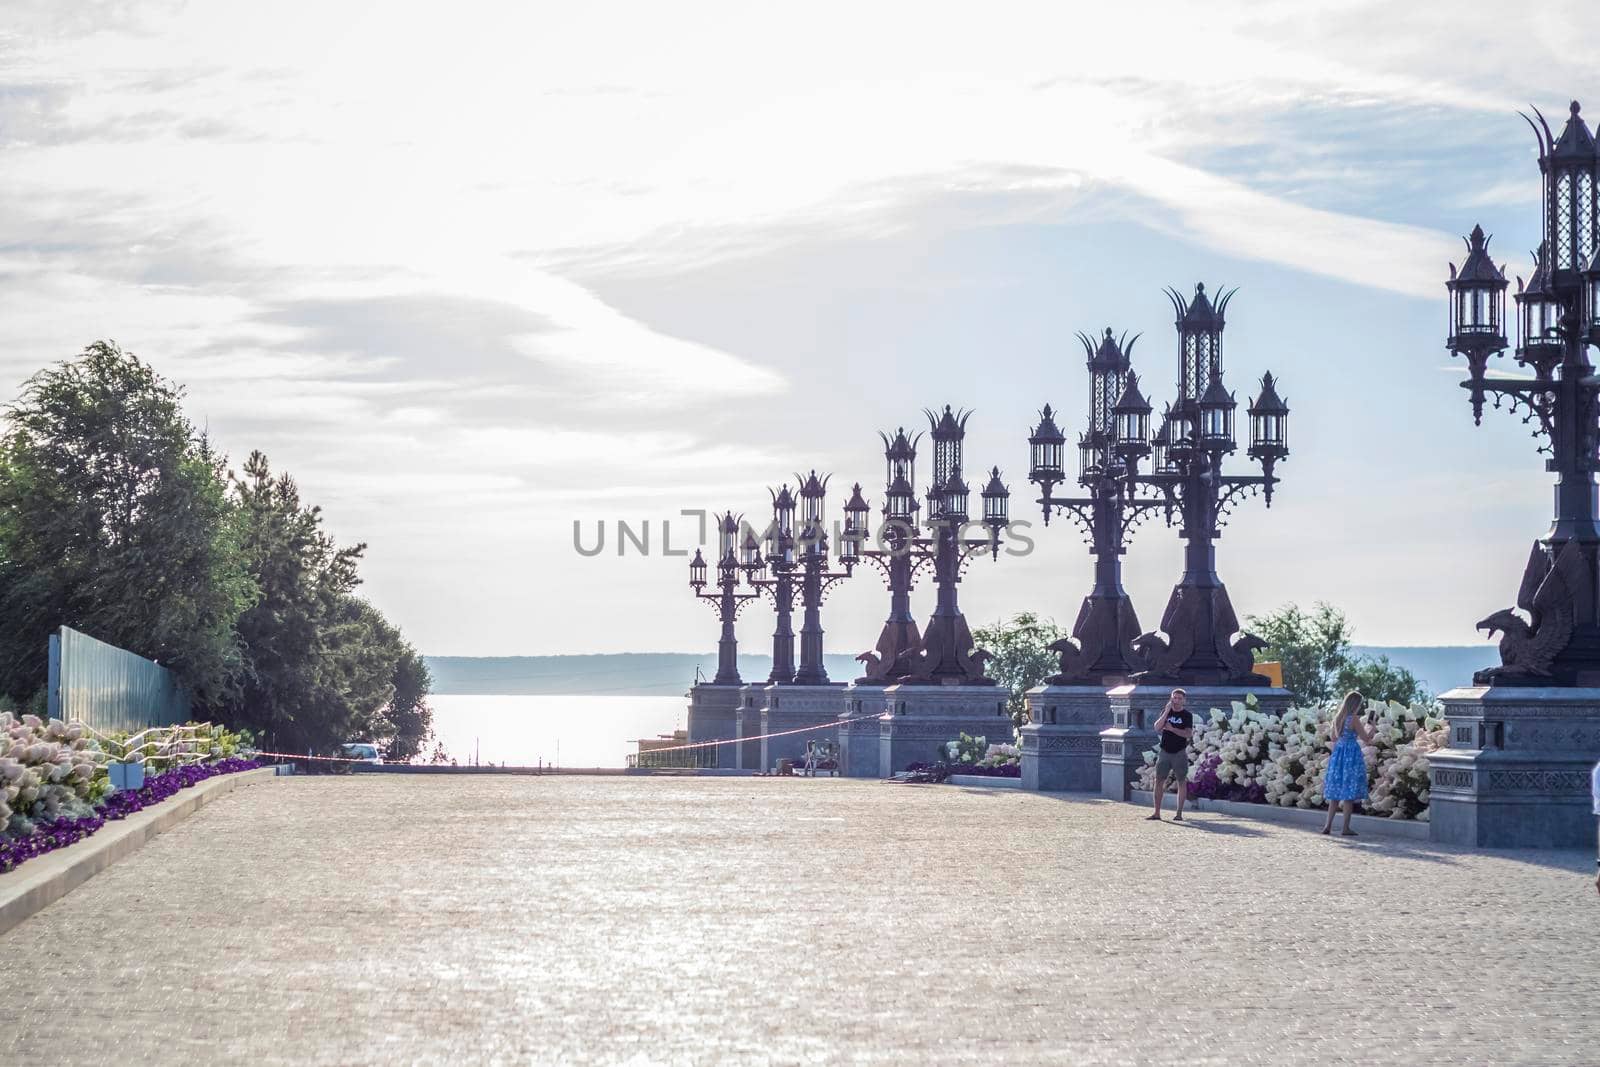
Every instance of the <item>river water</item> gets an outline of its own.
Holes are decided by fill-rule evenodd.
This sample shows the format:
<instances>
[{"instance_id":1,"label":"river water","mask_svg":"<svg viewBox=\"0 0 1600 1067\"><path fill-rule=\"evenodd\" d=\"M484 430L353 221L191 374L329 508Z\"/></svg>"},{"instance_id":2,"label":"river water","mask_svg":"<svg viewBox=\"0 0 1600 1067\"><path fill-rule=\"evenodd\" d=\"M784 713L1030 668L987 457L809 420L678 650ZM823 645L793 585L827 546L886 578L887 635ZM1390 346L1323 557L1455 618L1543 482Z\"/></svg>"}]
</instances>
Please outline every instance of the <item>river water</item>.
<instances>
[{"instance_id":1,"label":"river water","mask_svg":"<svg viewBox=\"0 0 1600 1067\"><path fill-rule=\"evenodd\" d=\"M627 755L637 750L634 741L669 733L685 726L687 702L683 696L435 695L430 696L435 734L449 755L461 763L473 762L475 751L482 762L530 765L558 763L566 767L623 767Z\"/></svg>"}]
</instances>

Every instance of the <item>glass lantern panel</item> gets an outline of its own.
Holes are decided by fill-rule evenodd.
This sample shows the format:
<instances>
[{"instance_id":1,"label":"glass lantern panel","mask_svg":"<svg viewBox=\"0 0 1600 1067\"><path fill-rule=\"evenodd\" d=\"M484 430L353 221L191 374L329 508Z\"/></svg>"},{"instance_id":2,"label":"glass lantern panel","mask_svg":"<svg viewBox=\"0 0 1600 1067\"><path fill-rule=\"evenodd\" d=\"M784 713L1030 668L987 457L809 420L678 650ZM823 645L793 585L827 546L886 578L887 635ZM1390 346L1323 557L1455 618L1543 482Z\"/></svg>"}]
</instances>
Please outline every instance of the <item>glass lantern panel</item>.
<instances>
[{"instance_id":1,"label":"glass lantern panel","mask_svg":"<svg viewBox=\"0 0 1600 1067\"><path fill-rule=\"evenodd\" d=\"M1555 216L1552 220L1554 232L1552 236L1555 243L1555 268L1560 271L1574 268L1574 254L1573 195L1572 174L1563 172L1558 176L1555 201Z\"/></svg>"},{"instance_id":2,"label":"glass lantern panel","mask_svg":"<svg viewBox=\"0 0 1600 1067\"><path fill-rule=\"evenodd\" d=\"M1578 174L1577 198L1574 206L1576 217L1576 232L1580 259L1586 259L1593 252L1595 245L1595 199L1594 176L1587 172Z\"/></svg>"}]
</instances>

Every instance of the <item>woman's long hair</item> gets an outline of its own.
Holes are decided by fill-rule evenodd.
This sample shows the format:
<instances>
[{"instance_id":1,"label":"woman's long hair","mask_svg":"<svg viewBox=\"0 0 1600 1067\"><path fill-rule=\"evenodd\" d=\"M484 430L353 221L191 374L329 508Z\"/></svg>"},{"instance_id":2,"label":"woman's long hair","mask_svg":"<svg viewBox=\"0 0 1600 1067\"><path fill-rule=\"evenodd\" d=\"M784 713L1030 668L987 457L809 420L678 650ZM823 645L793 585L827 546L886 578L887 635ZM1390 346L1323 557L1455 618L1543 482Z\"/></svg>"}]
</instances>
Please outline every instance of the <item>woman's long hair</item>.
<instances>
[{"instance_id":1,"label":"woman's long hair","mask_svg":"<svg viewBox=\"0 0 1600 1067\"><path fill-rule=\"evenodd\" d=\"M1365 697L1357 690L1351 690L1344 696L1335 719L1341 729L1349 722L1348 717L1363 709L1365 702Z\"/></svg>"}]
</instances>

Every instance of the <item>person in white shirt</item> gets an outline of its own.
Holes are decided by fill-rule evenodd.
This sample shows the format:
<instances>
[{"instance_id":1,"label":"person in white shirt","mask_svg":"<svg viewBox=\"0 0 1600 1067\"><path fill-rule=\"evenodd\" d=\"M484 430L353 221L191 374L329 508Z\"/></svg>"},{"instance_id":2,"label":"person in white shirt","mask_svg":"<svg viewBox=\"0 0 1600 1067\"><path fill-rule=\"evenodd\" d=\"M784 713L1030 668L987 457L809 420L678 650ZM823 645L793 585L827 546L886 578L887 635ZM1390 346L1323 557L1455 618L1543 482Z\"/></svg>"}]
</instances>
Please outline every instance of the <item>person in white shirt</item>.
<instances>
[{"instance_id":1,"label":"person in white shirt","mask_svg":"<svg viewBox=\"0 0 1600 1067\"><path fill-rule=\"evenodd\" d=\"M1592 809L1597 818L1597 838L1600 838L1600 763L1597 763L1592 773ZM1596 889L1600 893L1600 855L1597 855L1597 866Z\"/></svg>"}]
</instances>

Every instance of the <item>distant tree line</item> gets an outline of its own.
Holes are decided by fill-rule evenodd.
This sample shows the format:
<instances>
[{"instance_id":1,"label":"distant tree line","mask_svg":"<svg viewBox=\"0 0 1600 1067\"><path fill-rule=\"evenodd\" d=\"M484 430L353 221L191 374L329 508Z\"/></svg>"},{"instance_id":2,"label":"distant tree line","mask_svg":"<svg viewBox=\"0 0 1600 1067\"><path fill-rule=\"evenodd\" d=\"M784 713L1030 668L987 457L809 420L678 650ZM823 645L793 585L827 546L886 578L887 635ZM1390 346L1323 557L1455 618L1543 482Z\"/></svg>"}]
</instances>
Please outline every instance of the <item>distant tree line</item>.
<instances>
[{"instance_id":1,"label":"distant tree line","mask_svg":"<svg viewBox=\"0 0 1600 1067\"><path fill-rule=\"evenodd\" d=\"M325 751L359 737L381 743L390 759L410 759L431 734L430 677L421 656L379 611L355 594L365 544L339 547L323 528L320 508L304 504L291 476L272 472L265 454L252 452L237 475L182 412L183 390L111 342L96 342L77 357L35 373L9 407L0 446L0 694L23 706L43 703L48 634L63 624L172 668L194 695L200 715L251 730L285 751Z\"/></svg>"},{"instance_id":2,"label":"distant tree line","mask_svg":"<svg viewBox=\"0 0 1600 1067\"><path fill-rule=\"evenodd\" d=\"M1320 601L1308 612L1291 603L1267 615L1248 617L1246 627L1267 642L1267 647L1256 652L1256 662L1280 662L1285 686L1304 704L1328 704L1355 688L1371 699L1409 704L1428 704L1433 700L1425 685L1408 670L1392 663L1387 657L1358 654L1352 647L1352 628L1343 611ZM1025 612L973 631L974 644L992 653L986 672L1010 692L1009 704L1014 723L1025 723L1024 693L1058 672L1058 656L1047 646L1068 633L1053 621L1031 612Z\"/></svg>"}]
</instances>

